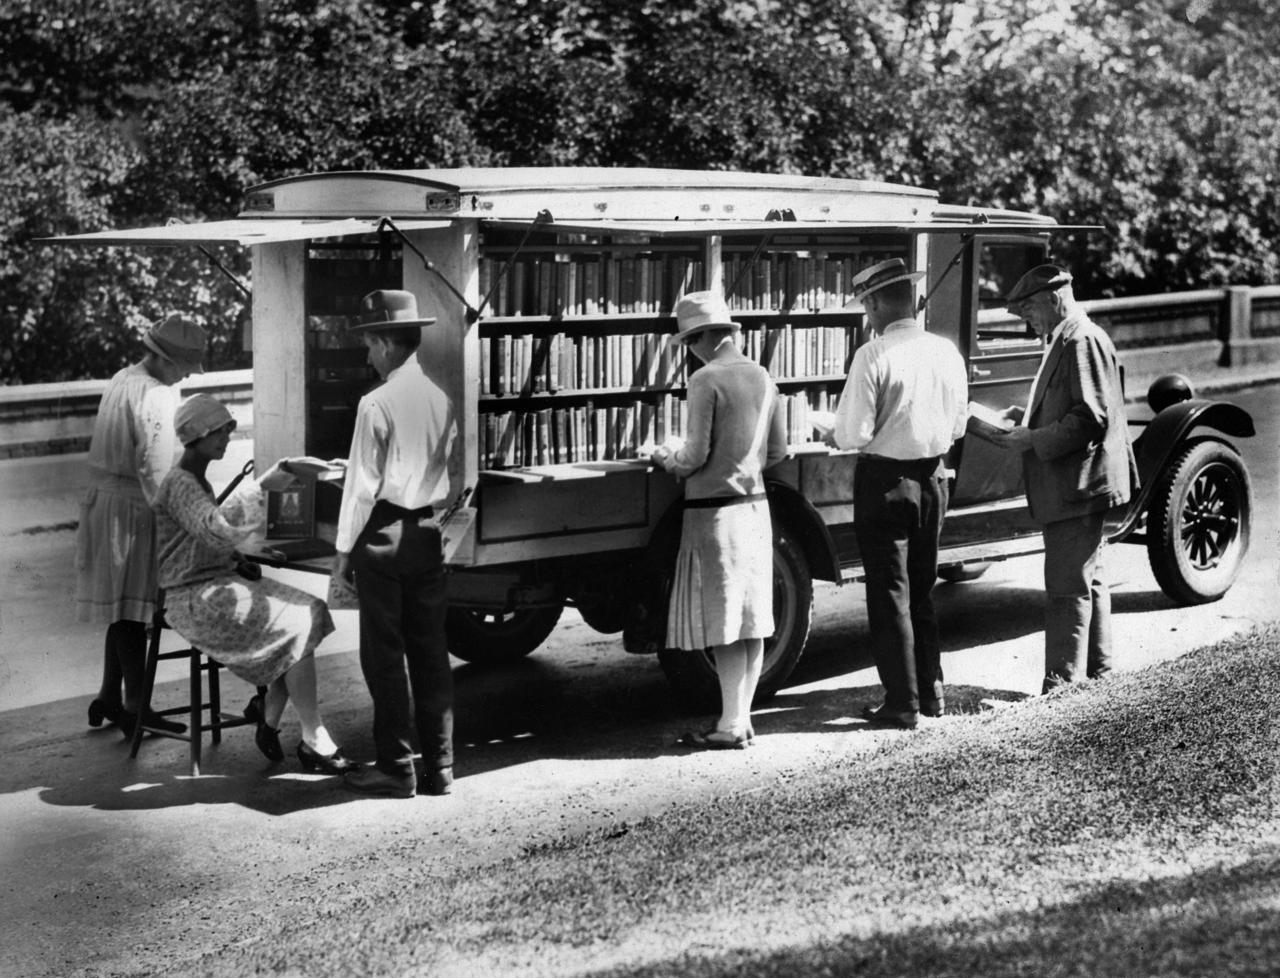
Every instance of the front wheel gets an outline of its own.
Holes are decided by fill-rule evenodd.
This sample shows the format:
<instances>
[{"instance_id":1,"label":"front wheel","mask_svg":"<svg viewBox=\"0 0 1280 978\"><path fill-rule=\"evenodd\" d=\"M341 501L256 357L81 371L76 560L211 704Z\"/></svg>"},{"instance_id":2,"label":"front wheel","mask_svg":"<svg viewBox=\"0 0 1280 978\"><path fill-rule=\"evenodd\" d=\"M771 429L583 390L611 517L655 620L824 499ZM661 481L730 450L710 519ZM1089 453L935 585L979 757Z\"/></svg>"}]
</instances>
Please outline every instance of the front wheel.
<instances>
[{"instance_id":1,"label":"front wheel","mask_svg":"<svg viewBox=\"0 0 1280 978\"><path fill-rule=\"evenodd\" d=\"M785 531L775 525L772 551L774 635L765 641L762 671L753 702L761 703L773 696L795 670L808 639L812 619L813 599L812 577L806 560L800 549ZM664 649L658 652L659 661L669 682L678 695L691 707L699 711L719 708L719 689L714 662L709 652Z\"/></svg>"},{"instance_id":2,"label":"front wheel","mask_svg":"<svg viewBox=\"0 0 1280 978\"><path fill-rule=\"evenodd\" d=\"M496 665L516 661L534 651L548 637L560 618L562 605L502 612L451 606L446 613L446 630L449 652L465 661L482 665Z\"/></svg>"},{"instance_id":3,"label":"front wheel","mask_svg":"<svg viewBox=\"0 0 1280 978\"><path fill-rule=\"evenodd\" d=\"M1251 490L1248 474L1239 455L1230 446L1215 440L1202 440L1186 446L1172 464L1158 476L1148 514L1147 537L1148 558L1155 577L1163 592L1179 604L1190 605L1216 601L1228 591L1236 579L1250 542Z\"/></svg>"}]
</instances>

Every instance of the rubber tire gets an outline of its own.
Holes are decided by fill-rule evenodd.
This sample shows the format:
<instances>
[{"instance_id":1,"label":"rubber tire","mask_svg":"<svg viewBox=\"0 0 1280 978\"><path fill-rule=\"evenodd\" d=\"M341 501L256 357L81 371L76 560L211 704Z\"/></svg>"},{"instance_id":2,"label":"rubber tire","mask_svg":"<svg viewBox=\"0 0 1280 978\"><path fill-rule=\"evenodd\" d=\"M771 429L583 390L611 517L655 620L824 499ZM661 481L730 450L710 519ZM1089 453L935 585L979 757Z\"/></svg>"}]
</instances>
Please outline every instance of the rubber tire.
<instances>
[{"instance_id":1,"label":"rubber tire","mask_svg":"<svg viewBox=\"0 0 1280 978\"><path fill-rule=\"evenodd\" d=\"M516 661L530 654L544 642L556 625L563 610L562 606L525 609L504 613L467 608L450 607L446 613L446 631L450 653L467 662L479 665L499 665Z\"/></svg>"},{"instance_id":2,"label":"rubber tire","mask_svg":"<svg viewBox=\"0 0 1280 978\"><path fill-rule=\"evenodd\" d=\"M813 611L813 590L812 577L804 554L787 533L775 525L773 547L775 635L765 642L764 664L753 702L759 705L775 695L797 667L809 636ZM658 653L659 662L669 683L679 698L695 711L720 710L720 693L713 660L709 652L664 649Z\"/></svg>"},{"instance_id":3,"label":"rubber tire","mask_svg":"<svg viewBox=\"0 0 1280 978\"><path fill-rule=\"evenodd\" d=\"M975 563L958 565L954 564L938 566L938 578L949 583L962 583L979 579L991 566L990 562L977 562Z\"/></svg>"},{"instance_id":4,"label":"rubber tire","mask_svg":"<svg viewBox=\"0 0 1280 978\"><path fill-rule=\"evenodd\" d=\"M594 603L577 603L576 608L585 623L597 632L608 635L622 632L626 624L627 605L624 599L617 595L613 598Z\"/></svg>"},{"instance_id":5,"label":"rubber tire","mask_svg":"<svg viewBox=\"0 0 1280 978\"><path fill-rule=\"evenodd\" d=\"M1148 511L1147 536L1148 561L1161 590L1179 605L1193 605L1216 601L1230 589L1238 574L1249 545L1252 503L1250 478L1238 453L1227 444L1211 439L1189 443L1159 476ZM1209 511L1213 521L1234 520L1219 536L1199 522L1189 508L1196 504Z\"/></svg>"}]
</instances>

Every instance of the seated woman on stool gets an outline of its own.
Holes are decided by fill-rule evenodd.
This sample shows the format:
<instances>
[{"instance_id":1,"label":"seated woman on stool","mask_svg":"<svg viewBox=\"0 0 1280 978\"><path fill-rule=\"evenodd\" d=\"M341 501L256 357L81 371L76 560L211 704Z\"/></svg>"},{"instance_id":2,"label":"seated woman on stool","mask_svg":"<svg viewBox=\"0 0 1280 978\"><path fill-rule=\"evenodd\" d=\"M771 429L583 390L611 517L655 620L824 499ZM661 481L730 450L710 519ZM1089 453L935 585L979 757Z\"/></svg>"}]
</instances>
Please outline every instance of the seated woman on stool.
<instances>
[{"instance_id":1,"label":"seated woman on stool","mask_svg":"<svg viewBox=\"0 0 1280 978\"><path fill-rule=\"evenodd\" d=\"M317 701L314 649L335 628L324 600L261 575L261 567L243 562L235 549L261 526L265 516L264 491L287 488L295 478L276 464L258 480L247 479L219 508L205 473L210 462L224 456L235 422L221 401L201 393L180 404L173 423L184 450L179 463L162 481L154 505L157 518L159 584L165 591L166 621L194 646L250 684L268 687L265 697L254 696L244 714L258 723L255 742L270 761L284 760L278 730L285 705L292 699L303 731L296 753L304 768L339 775L353 766L332 740L321 719Z\"/></svg>"}]
</instances>

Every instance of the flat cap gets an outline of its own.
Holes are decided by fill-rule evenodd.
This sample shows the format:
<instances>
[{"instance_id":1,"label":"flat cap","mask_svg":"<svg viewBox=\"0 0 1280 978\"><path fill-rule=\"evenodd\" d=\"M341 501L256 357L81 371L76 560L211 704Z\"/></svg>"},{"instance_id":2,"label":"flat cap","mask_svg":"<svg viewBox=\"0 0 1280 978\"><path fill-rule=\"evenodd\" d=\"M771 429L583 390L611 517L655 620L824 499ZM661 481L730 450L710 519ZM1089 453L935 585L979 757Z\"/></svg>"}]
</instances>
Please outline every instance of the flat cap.
<instances>
[{"instance_id":1,"label":"flat cap","mask_svg":"<svg viewBox=\"0 0 1280 978\"><path fill-rule=\"evenodd\" d=\"M1071 283L1072 275L1066 270L1055 264L1047 263L1032 268L1021 277L1005 298L1006 305L1013 305L1041 292L1050 291Z\"/></svg>"}]
</instances>

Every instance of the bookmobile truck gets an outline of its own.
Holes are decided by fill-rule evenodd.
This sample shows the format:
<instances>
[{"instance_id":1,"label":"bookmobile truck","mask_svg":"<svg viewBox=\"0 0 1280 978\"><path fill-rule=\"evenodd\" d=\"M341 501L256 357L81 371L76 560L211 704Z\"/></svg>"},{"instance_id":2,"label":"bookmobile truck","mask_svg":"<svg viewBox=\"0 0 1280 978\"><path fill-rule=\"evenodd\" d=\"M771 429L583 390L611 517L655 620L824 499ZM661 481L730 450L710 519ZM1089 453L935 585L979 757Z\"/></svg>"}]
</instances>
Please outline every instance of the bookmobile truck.
<instances>
[{"instance_id":1,"label":"bookmobile truck","mask_svg":"<svg viewBox=\"0 0 1280 978\"><path fill-rule=\"evenodd\" d=\"M924 326L958 345L968 364L971 401L995 409L1024 402L1044 349L1041 341L1004 311L1002 298L1025 270L1048 259L1052 237L1066 229L1044 215L943 204L926 189L860 180L660 169L556 168L470 168L306 174L253 187L237 220L66 236L62 244L124 246L243 246L251 249L254 449L259 466L285 456L345 457L359 397L376 382L358 335L347 332L365 292L381 288L407 288L436 323L424 330L421 355L427 370L459 406L461 460L471 521L450 560L450 652L472 663L501 663L529 654L547 639L567 605L602 633L619 633L628 652L656 654L675 690L694 702L716 695L710 660L663 649L667 593L680 528L681 488L673 477L643 460L643 448L681 430L687 370L696 369L672 343L674 301L684 290L722 289L741 325L744 349L774 374L787 412L790 454L767 475L773 523L775 637L767 644L760 696L774 693L795 669L809 636L814 580L847 583L861 578L851 502L856 455L817 442L808 412L834 409L864 325L849 286L857 270L894 256L927 273L920 285ZM1181 604L1215 600L1233 584L1249 542L1251 501L1249 475L1228 438L1253 435L1252 419L1234 404L1197 399L1174 383L1156 381L1148 395L1154 416L1136 435L1142 487L1111 527L1110 540L1144 544L1159 587ZM939 562L943 579L970 580L994 561L1042 550L1041 536L1027 516L1018 458L971 434L956 443L947 460L954 477ZM322 480L315 487L312 544L333 541L340 488Z\"/></svg>"}]
</instances>

